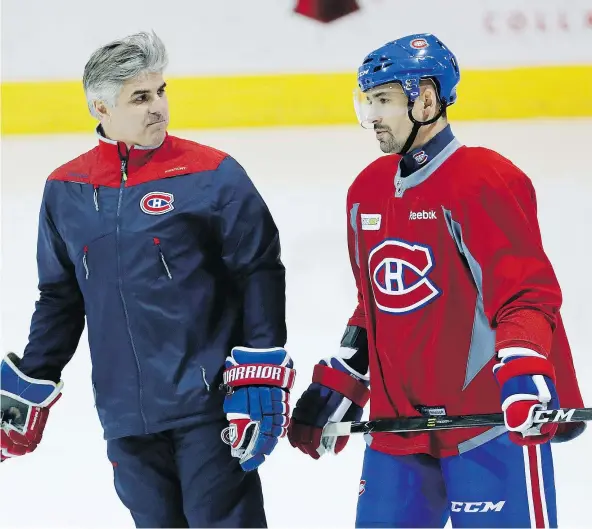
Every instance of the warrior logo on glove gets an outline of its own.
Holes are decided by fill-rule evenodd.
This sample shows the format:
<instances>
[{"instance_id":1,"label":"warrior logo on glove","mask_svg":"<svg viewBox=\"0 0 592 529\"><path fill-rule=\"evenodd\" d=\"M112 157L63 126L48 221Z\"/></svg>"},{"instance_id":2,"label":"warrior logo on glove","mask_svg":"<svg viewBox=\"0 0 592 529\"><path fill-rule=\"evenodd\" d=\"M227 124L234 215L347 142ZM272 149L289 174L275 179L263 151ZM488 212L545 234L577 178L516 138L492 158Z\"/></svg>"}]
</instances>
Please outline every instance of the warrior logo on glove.
<instances>
[{"instance_id":1,"label":"warrior logo on glove","mask_svg":"<svg viewBox=\"0 0 592 529\"><path fill-rule=\"evenodd\" d=\"M231 446L231 452L234 457L238 458L243 469L247 471L257 468L274 449L279 439L285 436L289 423L289 392L294 383L295 375L291 358L283 348L256 349L244 347L235 347L227 358L223 375L224 386L228 392L223 407L230 425L222 431L221 437L223 441Z\"/></svg>"}]
</instances>

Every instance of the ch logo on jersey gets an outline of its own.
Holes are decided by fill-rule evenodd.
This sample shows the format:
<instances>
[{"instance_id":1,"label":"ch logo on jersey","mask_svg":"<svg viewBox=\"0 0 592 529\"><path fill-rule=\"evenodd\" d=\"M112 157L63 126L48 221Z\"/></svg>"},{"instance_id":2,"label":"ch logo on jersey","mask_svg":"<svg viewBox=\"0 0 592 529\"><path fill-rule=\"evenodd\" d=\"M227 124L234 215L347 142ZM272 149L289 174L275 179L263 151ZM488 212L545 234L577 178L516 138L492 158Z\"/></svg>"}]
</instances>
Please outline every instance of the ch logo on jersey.
<instances>
[{"instance_id":1,"label":"ch logo on jersey","mask_svg":"<svg viewBox=\"0 0 592 529\"><path fill-rule=\"evenodd\" d=\"M140 206L143 212L152 215L160 215L168 212L174 209L173 205L174 197L172 194L163 192L152 192L145 195L140 202Z\"/></svg>"},{"instance_id":2,"label":"ch logo on jersey","mask_svg":"<svg viewBox=\"0 0 592 529\"><path fill-rule=\"evenodd\" d=\"M434 265L431 249L425 245L408 243L397 239L389 239L382 242L370 252L368 260L373 292L377 306L380 310L394 314L404 314L420 309L438 297L442 293L429 277Z\"/></svg>"}]
</instances>

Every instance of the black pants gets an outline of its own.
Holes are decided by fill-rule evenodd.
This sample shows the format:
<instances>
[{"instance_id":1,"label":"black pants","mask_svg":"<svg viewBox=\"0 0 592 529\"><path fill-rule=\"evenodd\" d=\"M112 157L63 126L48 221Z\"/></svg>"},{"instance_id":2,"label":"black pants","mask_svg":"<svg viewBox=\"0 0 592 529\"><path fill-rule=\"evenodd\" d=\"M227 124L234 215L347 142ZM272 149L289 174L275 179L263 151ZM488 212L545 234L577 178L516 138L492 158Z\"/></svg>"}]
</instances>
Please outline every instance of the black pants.
<instances>
[{"instance_id":1,"label":"black pants","mask_svg":"<svg viewBox=\"0 0 592 529\"><path fill-rule=\"evenodd\" d=\"M168 527L172 528L217 527L267 527L260 479L257 472L244 472L238 464L238 460L230 456L230 447L222 442L220 432L227 425L224 421L176 429L156 434L127 437L107 441L108 456L114 466L114 480L117 493L124 505L129 509L137 527Z\"/></svg>"}]
</instances>

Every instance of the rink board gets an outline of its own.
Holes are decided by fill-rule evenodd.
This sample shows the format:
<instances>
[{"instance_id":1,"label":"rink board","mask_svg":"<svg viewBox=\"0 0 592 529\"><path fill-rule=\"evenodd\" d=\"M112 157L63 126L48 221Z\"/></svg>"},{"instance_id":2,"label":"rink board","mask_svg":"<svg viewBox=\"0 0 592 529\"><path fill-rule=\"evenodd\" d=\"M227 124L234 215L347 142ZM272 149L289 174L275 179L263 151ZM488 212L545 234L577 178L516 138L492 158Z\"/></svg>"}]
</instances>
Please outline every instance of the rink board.
<instances>
[{"instance_id":1,"label":"rink board","mask_svg":"<svg viewBox=\"0 0 592 529\"><path fill-rule=\"evenodd\" d=\"M355 83L355 73L314 73L310 74L275 74L247 76L175 77L167 79L171 111L171 127L183 129L334 125L355 123L352 94ZM588 97L574 97L579 88L588 94L592 93L592 66L550 66L504 69L464 70L458 90L459 100L449 111L450 118L457 120L484 120L592 116L592 99ZM74 81L44 81L40 82L7 82L2 84L2 134L34 134L87 132L95 122L88 112L81 83ZM571 96L562 95L567 84Z\"/></svg>"}]
</instances>

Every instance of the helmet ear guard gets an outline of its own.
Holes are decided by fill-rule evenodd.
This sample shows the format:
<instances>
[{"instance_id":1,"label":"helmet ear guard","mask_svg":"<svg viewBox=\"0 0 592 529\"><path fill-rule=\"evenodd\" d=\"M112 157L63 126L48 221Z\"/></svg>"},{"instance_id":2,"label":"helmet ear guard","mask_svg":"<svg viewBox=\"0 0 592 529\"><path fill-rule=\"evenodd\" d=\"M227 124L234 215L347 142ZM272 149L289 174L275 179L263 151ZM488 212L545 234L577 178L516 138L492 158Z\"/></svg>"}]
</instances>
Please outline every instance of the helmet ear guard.
<instances>
[{"instance_id":1,"label":"helmet ear guard","mask_svg":"<svg viewBox=\"0 0 592 529\"><path fill-rule=\"evenodd\" d=\"M420 94L420 78L416 76L410 76L401 81L401 86L407 97L412 106L415 101Z\"/></svg>"}]
</instances>

